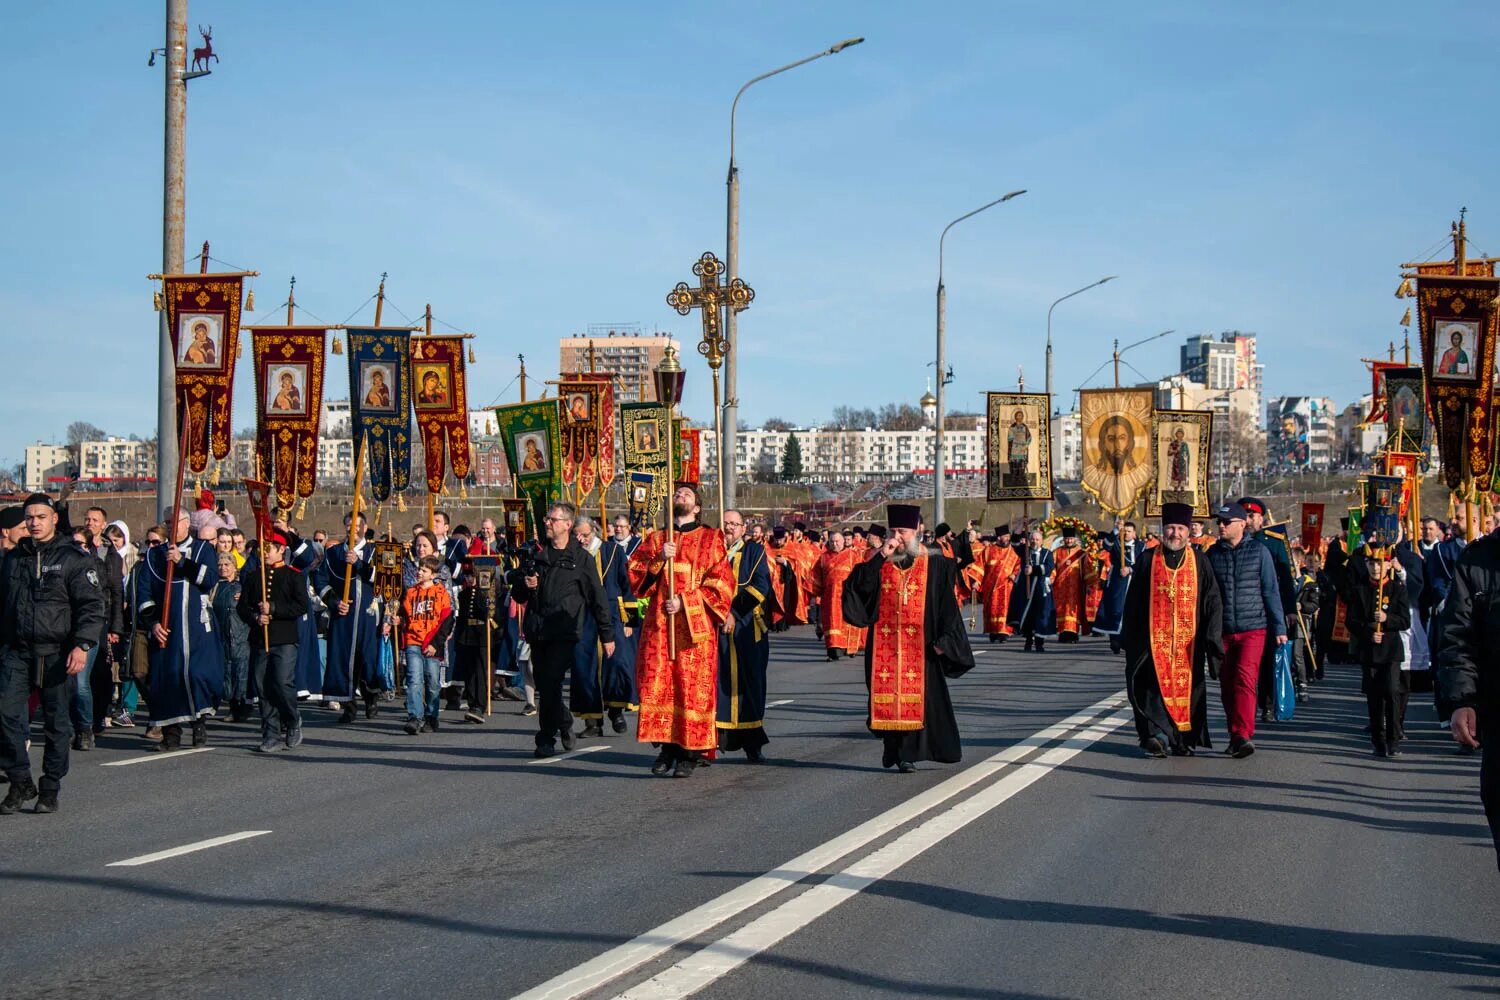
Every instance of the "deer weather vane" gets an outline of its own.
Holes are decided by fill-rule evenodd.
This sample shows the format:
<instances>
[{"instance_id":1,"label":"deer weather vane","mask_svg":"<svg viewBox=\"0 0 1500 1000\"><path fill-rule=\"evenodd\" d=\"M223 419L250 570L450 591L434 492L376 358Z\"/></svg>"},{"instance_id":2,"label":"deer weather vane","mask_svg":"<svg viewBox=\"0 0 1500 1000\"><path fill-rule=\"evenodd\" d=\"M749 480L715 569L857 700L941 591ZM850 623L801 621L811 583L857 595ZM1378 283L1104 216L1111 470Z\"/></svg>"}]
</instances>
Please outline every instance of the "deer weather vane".
<instances>
[{"instance_id":1,"label":"deer weather vane","mask_svg":"<svg viewBox=\"0 0 1500 1000\"><path fill-rule=\"evenodd\" d=\"M220 58L213 52L212 43L212 25L210 24L206 32L201 25L198 29L205 45L193 49L192 71L196 71L201 68L207 70L210 60L218 62Z\"/></svg>"}]
</instances>

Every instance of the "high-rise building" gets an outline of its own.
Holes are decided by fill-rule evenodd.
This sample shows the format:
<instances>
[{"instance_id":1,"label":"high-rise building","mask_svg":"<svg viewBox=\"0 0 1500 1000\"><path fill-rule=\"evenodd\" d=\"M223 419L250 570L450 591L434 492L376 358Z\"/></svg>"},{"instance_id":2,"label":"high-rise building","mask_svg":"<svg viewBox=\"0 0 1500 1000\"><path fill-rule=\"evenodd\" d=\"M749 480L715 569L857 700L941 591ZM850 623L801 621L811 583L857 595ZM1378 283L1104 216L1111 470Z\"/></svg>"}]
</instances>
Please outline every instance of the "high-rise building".
<instances>
[{"instance_id":1,"label":"high-rise building","mask_svg":"<svg viewBox=\"0 0 1500 1000\"><path fill-rule=\"evenodd\" d=\"M593 370L612 373L616 376L615 393L616 403L653 400L652 372L662 359L667 345L677 348L680 356L681 346L669 334L657 333L645 334L639 324L593 324L583 333L560 338L559 372L589 371L592 347Z\"/></svg>"},{"instance_id":2,"label":"high-rise building","mask_svg":"<svg viewBox=\"0 0 1500 1000\"><path fill-rule=\"evenodd\" d=\"M1258 363L1256 334L1238 331L1228 331L1215 336L1211 334L1198 334L1189 337L1181 349L1180 373L1211 392L1232 392L1247 391L1253 396L1253 404L1246 408L1253 412L1257 427L1264 428L1263 389L1264 366Z\"/></svg>"}]
</instances>

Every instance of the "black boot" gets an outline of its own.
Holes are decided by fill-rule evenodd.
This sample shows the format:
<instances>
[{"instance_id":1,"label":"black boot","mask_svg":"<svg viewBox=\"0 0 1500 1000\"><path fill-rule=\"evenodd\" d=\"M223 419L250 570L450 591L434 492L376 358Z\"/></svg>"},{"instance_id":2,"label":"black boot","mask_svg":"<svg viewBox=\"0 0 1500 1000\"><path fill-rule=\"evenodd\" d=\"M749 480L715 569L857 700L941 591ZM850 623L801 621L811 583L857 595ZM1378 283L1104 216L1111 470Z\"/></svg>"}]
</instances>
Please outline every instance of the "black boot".
<instances>
[{"instance_id":1,"label":"black boot","mask_svg":"<svg viewBox=\"0 0 1500 1000\"><path fill-rule=\"evenodd\" d=\"M627 726L623 709L617 708L612 708L608 710L608 715L612 728L615 733L625 733Z\"/></svg>"},{"instance_id":2,"label":"black boot","mask_svg":"<svg viewBox=\"0 0 1500 1000\"><path fill-rule=\"evenodd\" d=\"M200 747L206 744L208 740L206 728L206 722L201 718L195 718L191 724L191 742L193 747Z\"/></svg>"},{"instance_id":3,"label":"black boot","mask_svg":"<svg viewBox=\"0 0 1500 1000\"><path fill-rule=\"evenodd\" d=\"M367 720L376 718L379 713L379 701L377 693L368 693L365 697L365 716Z\"/></svg>"},{"instance_id":4,"label":"black boot","mask_svg":"<svg viewBox=\"0 0 1500 1000\"><path fill-rule=\"evenodd\" d=\"M38 793L36 786L28 777L23 783L11 782L10 787L4 799L0 801L0 815L9 815L15 813L25 802L37 797Z\"/></svg>"},{"instance_id":5,"label":"black boot","mask_svg":"<svg viewBox=\"0 0 1500 1000\"><path fill-rule=\"evenodd\" d=\"M351 724L355 719L355 704L352 697L348 700L341 703L341 713L337 721L340 724Z\"/></svg>"}]
</instances>

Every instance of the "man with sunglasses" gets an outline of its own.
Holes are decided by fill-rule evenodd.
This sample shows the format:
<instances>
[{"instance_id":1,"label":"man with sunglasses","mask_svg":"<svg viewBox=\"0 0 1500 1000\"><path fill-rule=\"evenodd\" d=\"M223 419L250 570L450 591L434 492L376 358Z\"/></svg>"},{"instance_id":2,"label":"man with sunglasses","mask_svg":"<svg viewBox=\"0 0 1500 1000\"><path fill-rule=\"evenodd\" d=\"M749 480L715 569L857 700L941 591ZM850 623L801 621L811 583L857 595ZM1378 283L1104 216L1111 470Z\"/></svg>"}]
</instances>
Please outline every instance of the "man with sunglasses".
<instances>
[{"instance_id":1,"label":"man with sunglasses","mask_svg":"<svg viewBox=\"0 0 1500 1000\"><path fill-rule=\"evenodd\" d=\"M1250 513L1239 503L1226 503L1215 511L1220 530L1220 541L1206 552L1222 594L1224 657L1220 675L1221 696L1231 737L1226 752L1239 760L1255 753L1253 740L1261 657L1273 635L1275 644L1286 644L1288 636L1276 574L1270 550L1246 528Z\"/></svg>"}]
</instances>

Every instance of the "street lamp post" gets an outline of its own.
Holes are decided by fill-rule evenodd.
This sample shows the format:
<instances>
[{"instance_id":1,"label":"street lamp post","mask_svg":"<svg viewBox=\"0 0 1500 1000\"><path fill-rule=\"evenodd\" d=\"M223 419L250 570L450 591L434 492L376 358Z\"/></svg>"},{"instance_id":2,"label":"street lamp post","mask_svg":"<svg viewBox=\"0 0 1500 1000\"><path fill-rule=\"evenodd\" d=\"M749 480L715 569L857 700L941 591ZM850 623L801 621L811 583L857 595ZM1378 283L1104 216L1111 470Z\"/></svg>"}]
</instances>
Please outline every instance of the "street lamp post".
<instances>
[{"instance_id":1,"label":"street lamp post","mask_svg":"<svg viewBox=\"0 0 1500 1000\"><path fill-rule=\"evenodd\" d=\"M1077 295L1113 280L1117 277L1112 274L1060 297L1049 306L1047 317L1047 331L1045 351L1045 390L1048 395L1048 405L1053 407L1055 415L1057 411L1053 401L1053 352L1051 326L1052 313L1058 304ZM1043 519L1050 518L1053 503L1049 500L1044 503Z\"/></svg>"},{"instance_id":2,"label":"street lamp post","mask_svg":"<svg viewBox=\"0 0 1500 1000\"><path fill-rule=\"evenodd\" d=\"M737 318L733 308L726 308L723 327L727 347L724 368L724 394L722 432L719 441L719 473L723 489L723 503L732 508L737 503L736 498L737 384L738 351L737 344ZM736 94L731 107L730 152L727 181L726 279L731 284L738 276L739 206L739 184L735 153L735 119L739 98L754 84L821 58L838 53L864 41L863 37L855 37L840 42L827 49L755 77L744 84Z\"/></svg>"},{"instance_id":3,"label":"street lamp post","mask_svg":"<svg viewBox=\"0 0 1500 1000\"><path fill-rule=\"evenodd\" d=\"M955 225L988 209L1025 193L1025 188L1009 193L961 216L946 225L940 236L936 328L936 403L934 447L934 488L935 492L934 525L945 521L945 464L943 451L945 412L945 386L947 379L945 332L946 291L943 278L944 242L948 233Z\"/></svg>"}]
</instances>

